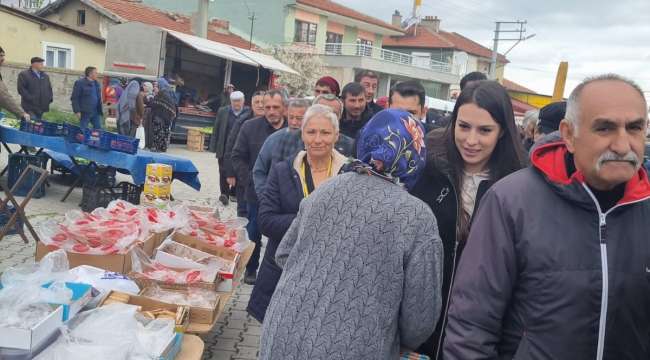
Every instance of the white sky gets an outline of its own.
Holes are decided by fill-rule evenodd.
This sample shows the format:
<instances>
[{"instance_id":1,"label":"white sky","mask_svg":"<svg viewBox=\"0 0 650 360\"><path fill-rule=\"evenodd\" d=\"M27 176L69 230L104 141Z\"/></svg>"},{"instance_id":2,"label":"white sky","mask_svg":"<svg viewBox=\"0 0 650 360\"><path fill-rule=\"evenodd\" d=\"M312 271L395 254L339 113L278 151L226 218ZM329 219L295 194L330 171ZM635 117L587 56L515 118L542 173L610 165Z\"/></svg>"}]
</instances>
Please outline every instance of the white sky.
<instances>
[{"instance_id":1,"label":"white sky","mask_svg":"<svg viewBox=\"0 0 650 360\"><path fill-rule=\"evenodd\" d=\"M458 32L491 49L495 25L495 21L528 20L527 34L537 34L533 38L516 46L507 56L511 63L506 66L505 77L543 94L552 94L559 61L569 61L569 70L565 97L586 76L609 72L626 76L638 82L646 92L646 98L650 98L650 0L551 0L537 1L515 0L423 0L420 15L439 16L443 30ZM409 0L336 0L340 3L389 22L394 11L398 8L404 17L411 14L413 3ZM514 42L505 42L499 45L499 52L505 52Z\"/></svg>"}]
</instances>

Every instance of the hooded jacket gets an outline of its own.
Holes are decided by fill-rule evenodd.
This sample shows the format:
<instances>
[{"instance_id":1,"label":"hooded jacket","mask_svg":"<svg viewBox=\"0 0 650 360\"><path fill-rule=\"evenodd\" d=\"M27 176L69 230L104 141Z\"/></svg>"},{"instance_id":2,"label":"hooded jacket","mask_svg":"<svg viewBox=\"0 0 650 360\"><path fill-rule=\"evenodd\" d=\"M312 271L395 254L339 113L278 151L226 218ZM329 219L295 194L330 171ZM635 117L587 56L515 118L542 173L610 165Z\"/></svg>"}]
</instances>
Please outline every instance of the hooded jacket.
<instances>
[{"instance_id":1,"label":"hooded jacket","mask_svg":"<svg viewBox=\"0 0 650 360\"><path fill-rule=\"evenodd\" d=\"M560 142L541 146L532 155L532 166L502 179L486 193L476 217L455 279L444 346L444 359L550 359L601 360L650 359L650 221L650 184L645 170L641 169L625 186L624 195L615 206L604 212L579 171L570 173L566 145Z\"/></svg>"},{"instance_id":2,"label":"hooded jacket","mask_svg":"<svg viewBox=\"0 0 650 360\"><path fill-rule=\"evenodd\" d=\"M434 332L426 342L417 351L434 359L441 359L442 342L444 338L443 329L447 321L446 315L449 304L448 300L453 282L454 274L465 245L458 236L457 230L460 224L459 214L461 207L460 189L456 189L452 181L452 168L448 161L446 142L446 128L438 128L429 133L426 137L427 155L427 167L411 193L429 205L435 216L439 227L439 233L443 243L443 249L444 259L443 264L442 307L440 316ZM482 196L493 183L489 181L484 181L480 183L476 198L475 213L479 206Z\"/></svg>"}]
</instances>

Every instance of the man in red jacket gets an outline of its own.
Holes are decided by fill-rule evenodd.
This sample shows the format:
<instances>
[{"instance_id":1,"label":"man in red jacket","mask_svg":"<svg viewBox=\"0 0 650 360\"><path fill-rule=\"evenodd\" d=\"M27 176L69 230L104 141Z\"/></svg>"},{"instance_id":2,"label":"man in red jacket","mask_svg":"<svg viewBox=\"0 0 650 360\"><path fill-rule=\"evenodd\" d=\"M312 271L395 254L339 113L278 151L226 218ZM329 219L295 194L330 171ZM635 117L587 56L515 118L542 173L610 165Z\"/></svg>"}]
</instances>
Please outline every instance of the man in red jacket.
<instances>
[{"instance_id":1,"label":"man in red jacket","mask_svg":"<svg viewBox=\"0 0 650 360\"><path fill-rule=\"evenodd\" d=\"M650 185L646 171L641 168L648 117L646 102L642 91L634 82L612 74L586 79L568 98L566 116L559 127L564 140L539 146L532 154L532 166L498 181L484 196L460 262L452 294L444 347L444 359L560 359L587 360L650 359L650 246L648 240L650 229Z\"/></svg>"}]
</instances>

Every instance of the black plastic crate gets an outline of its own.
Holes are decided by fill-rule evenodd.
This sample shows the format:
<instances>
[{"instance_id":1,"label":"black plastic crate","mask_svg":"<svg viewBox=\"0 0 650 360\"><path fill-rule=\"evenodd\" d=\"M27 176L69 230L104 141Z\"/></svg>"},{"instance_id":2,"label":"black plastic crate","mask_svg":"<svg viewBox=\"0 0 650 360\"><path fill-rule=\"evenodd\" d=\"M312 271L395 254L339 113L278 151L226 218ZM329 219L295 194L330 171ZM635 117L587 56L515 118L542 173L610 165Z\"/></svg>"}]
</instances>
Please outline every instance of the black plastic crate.
<instances>
[{"instance_id":1,"label":"black plastic crate","mask_svg":"<svg viewBox=\"0 0 650 360\"><path fill-rule=\"evenodd\" d=\"M111 201L121 199L137 205L140 201L140 195L142 190L140 186L126 182L121 182L114 186L108 186L104 187L100 186L84 186L82 190L82 201L80 206L83 211L89 212L100 207L106 207Z\"/></svg>"},{"instance_id":2,"label":"black plastic crate","mask_svg":"<svg viewBox=\"0 0 650 360\"><path fill-rule=\"evenodd\" d=\"M8 223L10 218L16 211L16 210L11 203L8 203L6 209L0 210L0 230ZM19 217L17 217L15 222L11 229L7 231L6 235L11 235L21 233L23 232L23 227L24 225L22 219Z\"/></svg>"},{"instance_id":3,"label":"black plastic crate","mask_svg":"<svg viewBox=\"0 0 650 360\"><path fill-rule=\"evenodd\" d=\"M8 174L7 185L11 189L18 180L21 174L30 164L40 168L46 169L49 158L46 154L42 153L38 155L15 153L9 155ZM34 172L30 172L20 186L13 193L14 196L26 196L30 190L40 177L40 174ZM45 194L45 182L33 193L33 198L42 198Z\"/></svg>"},{"instance_id":4,"label":"black plastic crate","mask_svg":"<svg viewBox=\"0 0 650 360\"><path fill-rule=\"evenodd\" d=\"M84 186L95 187L110 187L115 186L116 180L116 169L112 167L97 165L88 165L88 167L84 173L84 177L82 182Z\"/></svg>"}]
</instances>

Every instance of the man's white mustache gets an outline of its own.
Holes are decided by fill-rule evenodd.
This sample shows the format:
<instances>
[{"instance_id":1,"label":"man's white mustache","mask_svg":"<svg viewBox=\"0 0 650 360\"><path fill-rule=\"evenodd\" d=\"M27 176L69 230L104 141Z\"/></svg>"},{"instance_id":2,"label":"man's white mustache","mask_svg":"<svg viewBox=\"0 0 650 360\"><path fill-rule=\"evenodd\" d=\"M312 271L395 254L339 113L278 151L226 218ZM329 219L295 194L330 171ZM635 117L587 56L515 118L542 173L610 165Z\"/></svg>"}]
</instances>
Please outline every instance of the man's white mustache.
<instances>
[{"instance_id":1,"label":"man's white mustache","mask_svg":"<svg viewBox=\"0 0 650 360\"><path fill-rule=\"evenodd\" d=\"M597 163L597 168L600 169L606 162L613 161L620 161L629 162L636 168L641 164L640 160L637 155L637 154L631 151L626 154L622 156L615 153L611 151L607 151L600 156Z\"/></svg>"}]
</instances>

